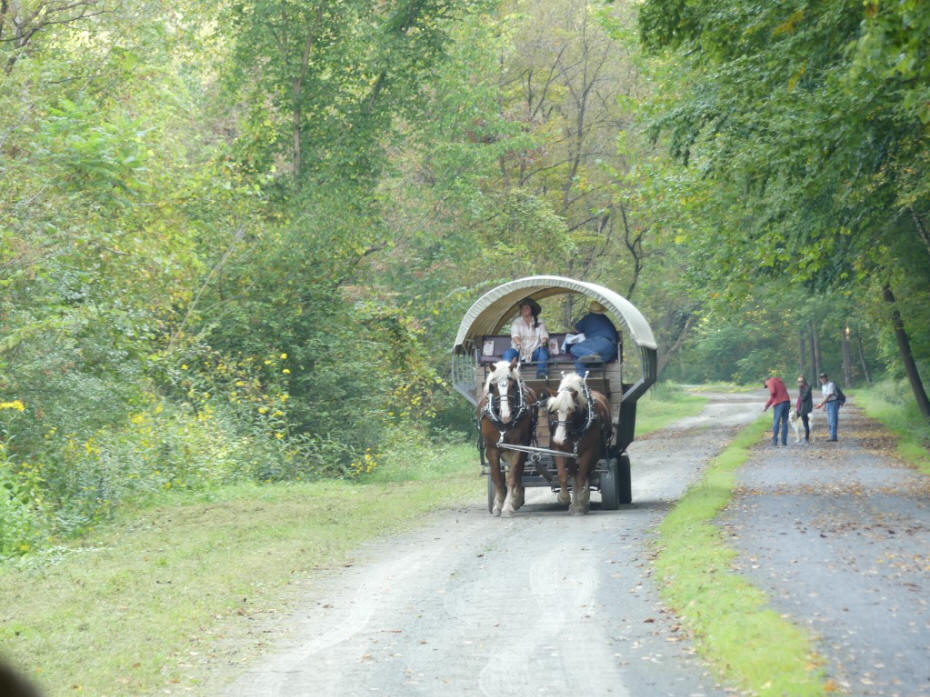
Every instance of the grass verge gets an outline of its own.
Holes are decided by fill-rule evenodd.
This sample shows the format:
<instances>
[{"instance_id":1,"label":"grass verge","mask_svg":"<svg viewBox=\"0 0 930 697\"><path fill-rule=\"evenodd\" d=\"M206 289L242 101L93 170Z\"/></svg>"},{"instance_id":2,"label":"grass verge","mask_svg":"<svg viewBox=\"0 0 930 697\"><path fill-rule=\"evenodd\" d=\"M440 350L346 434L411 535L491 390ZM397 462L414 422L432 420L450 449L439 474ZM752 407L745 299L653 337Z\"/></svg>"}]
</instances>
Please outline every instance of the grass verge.
<instances>
[{"instance_id":1,"label":"grass verge","mask_svg":"<svg viewBox=\"0 0 930 697\"><path fill-rule=\"evenodd\" d=\"M730 500L737 481L735 471L749 458L749 451L770 428L771 418L766 414L742 430L732 444L711 462L702 481L692 487L659 526L655 567L664 601L679 615L694 637L697 648L721 673L744 689L762 697L790 695L794 697L814 697L826 695L827 689L811 643L803 632L767 606L768 596L730 569L736 551L725 546L721 530L712 522Z\"/></svg>"},{"instance_id":2,"label":"grass verge","mask_svg":"<svg viewBox=\"0 0 930 697\"><path fill-rule=\"evenodd\" d=\"M708 400L706 397L694 394L675 384L669 383L658 383L643 396L637 403L635 431L635 436L642 436L661 429L680 419L699 414Z\"/></svg>"},{"instance_id":3,"label":"grass verge","mask_svg":"<svg viewBox=\"0 0 930 697\"><path fill-rule=\"evenodd\" d=\"M930 429L926 420L921 415L915 401L911 396L910 387L904 382L885 381L870 388L857 388L850 398L856 406L862 408L869 417L878 421L897 436L897 452L899 457L923 473L930 475Z\"/></svg>"},{"instance_id":4,"label":"grass verge","mask_svg":"<svg viewBox=\"0 0 930 697\"><path fill-rule=\"evenodd\" d=\"M196 694L204 658L218 642L247 634L250 618L279 607L289 581L304 578L314 569L343 564L352 549L373 536L397 531L430 510L474 498L479 490L475 450L470 444L445 448L429 457L424 453L410 453L402 466L412 467L410 460L421 460L428 479L355 484L339 481L293 484L241 485L187 498L177 495L107 526L73 546L23 560L0 571L0 645L3 657L32 679L50 697L79 694L119 697L143 694Z\"/></svg>"}]
</instances>

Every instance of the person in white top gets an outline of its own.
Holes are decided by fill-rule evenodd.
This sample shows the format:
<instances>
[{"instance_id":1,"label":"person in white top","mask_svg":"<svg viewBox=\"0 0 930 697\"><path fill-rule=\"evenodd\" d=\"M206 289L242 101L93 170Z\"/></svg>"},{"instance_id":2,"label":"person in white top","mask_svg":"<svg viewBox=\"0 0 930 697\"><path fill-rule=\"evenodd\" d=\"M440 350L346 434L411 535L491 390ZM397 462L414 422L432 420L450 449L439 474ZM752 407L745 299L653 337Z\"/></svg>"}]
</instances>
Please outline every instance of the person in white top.
<instances>
[{"instance_id":1,"label":"person in white top","mask_svg":"<svg viewBox=\"0 0 930 697\"><path fill-rule=\"evenodd\" d=\"M539 304L531 298L527 297L520 301L519 307L520 315L511 325L511 335L512 347L504 352L502 356L503 360L511 360L519 355L521 362L532 361L537 365L536 375L537 379L544 379L548 377L548 362L549 358L548 343L549 338L548 331L543 320L539 319L541 308Z\"/></svg>"},{"instance_id":2,"label":"person in white top","mask_svg":"<svg viewBox=\"0 0 930 697\"><path fill-rule=\"evenodd\" d=\"M822 401L815 407L819 409L824 408L827 413L827 417L829 432L829 441L837 441L837 434L839 403L837 397L837 392L835 384L829 380L827 373L820 373L819 377L822 388Z\"/></svg>"}]
</instances>

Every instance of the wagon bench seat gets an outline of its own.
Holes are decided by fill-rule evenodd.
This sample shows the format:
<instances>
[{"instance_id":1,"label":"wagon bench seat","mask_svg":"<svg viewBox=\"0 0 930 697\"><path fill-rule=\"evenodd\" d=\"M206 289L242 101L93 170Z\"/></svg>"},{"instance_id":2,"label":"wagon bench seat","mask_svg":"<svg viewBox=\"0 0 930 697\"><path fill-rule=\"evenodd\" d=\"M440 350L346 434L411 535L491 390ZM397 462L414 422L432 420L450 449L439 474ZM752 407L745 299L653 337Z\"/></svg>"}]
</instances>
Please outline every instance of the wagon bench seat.
<instances>
[{"instance_id":1,"label":"wagon bench seat","mask_svg":"<svg viewBox=\"0 0 930 697\"><path fill-rule=\"evenodd\" d=\"M511 347L511 337L507 335L486 335L481 337L478 343L479 356L478 361L480 365L488 365L500 360L504 351ZM566 335L565 333L549 333L549 361L550 367L563 364L574 365L574 358L570 353L562 351L561 347ZM533 362L528 364L535 365Z\"/></svg>"},{"instance_id":2,"label":"wagon bench seat","mask_svg":"<svg viewBox=\"0 0 930 697\"><path fill-rule=\"evenodd\" d=\"M561 378L561 372L574 371L574 358L570 353L561 351L561 347L566 335L565 333L549 333L549 367L550 381L535 378L535 362L524 362L522 373L525 384L539 394L547 387L552 393ZM487 335L481 337L478 343L479 357L479 366L486 367L500 360L504 351L512 346L510 335ZM587 382L590 388L606 395L609 399L611 395L609 375L616 372L614 379L619 382L618 362L614 360L606 363L596 362L590 363L590 374ZM481 373L486 377L486 372Z\"/></svg>"}]
</instances>

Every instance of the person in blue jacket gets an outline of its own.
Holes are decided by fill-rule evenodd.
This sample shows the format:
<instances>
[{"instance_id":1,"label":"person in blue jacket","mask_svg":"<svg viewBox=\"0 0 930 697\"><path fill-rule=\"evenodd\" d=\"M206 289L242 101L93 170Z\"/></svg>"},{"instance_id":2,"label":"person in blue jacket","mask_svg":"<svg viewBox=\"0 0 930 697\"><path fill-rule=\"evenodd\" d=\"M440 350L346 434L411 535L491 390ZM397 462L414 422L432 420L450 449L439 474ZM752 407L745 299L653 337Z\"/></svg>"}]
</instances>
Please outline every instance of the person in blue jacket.
<instances>
[{"instance_id":1,"label":"person in blue jacket","mask_svg":"<svg viewBox=\"0 0 930 697\"><path fill-rule=\"evenodd\" d=\"M617 358L618 350L619 335L615 327L605 314L606 309L600 302L592 301L589 307L589 311L575 324L575 330L585 336L584 340L571 345L568 350L575 359L574 364L578 374L584 376L587 370L587 364L583 359L593 355L598 357L600 361L607 362Z\"/></svg>"}]
</instances>

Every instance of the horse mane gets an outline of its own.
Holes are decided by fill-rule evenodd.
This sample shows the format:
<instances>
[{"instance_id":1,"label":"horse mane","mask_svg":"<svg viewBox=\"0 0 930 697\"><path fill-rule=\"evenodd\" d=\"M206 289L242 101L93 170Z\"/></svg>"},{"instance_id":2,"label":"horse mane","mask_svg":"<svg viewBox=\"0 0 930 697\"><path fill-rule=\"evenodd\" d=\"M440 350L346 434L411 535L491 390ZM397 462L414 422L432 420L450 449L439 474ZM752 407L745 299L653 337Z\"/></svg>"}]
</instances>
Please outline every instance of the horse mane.
<instances>
[{"instance_id":1,"label":"horse mane","mask_svg":"<svg viewBox=\"0 0 930 697\"><path fill-rule=\"evenodd\" d=\"M583 378L576 373L572 372L564 375L559 384L557 394L549 400L548 407L550 411L556 411L560 409L567 409L575 405L576 401L572 394L577 395L577 408L585 408L587 405L587 399L585 393Z\"/></svg>"},{"instance_id":2,"label":"horse mane","mask_svg":"<svg viewBox=\"0 0 930 697\"><path fill-rule=\"evenodd\" d=\"M519 382L520 378L519 367L511 367L511 363L505 360L501 360L496 362L490 371L486 379L484 386L485 393L489 392L491 383L497 378L498 378L501 371L508 373L510 377Z\"/></svg>"}]
</instances>

